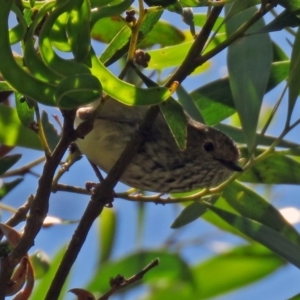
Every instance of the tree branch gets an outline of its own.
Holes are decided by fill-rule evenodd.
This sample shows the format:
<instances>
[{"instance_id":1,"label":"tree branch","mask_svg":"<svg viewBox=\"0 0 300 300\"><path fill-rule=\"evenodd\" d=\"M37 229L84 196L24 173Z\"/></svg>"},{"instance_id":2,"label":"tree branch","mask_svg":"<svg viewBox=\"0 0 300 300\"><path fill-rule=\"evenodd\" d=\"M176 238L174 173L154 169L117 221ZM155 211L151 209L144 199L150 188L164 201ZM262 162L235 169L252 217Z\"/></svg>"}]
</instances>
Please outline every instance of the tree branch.
<instances>
[{"instance_id":1,"label":"tree branch","mask_svg":"<svg viewBox=\"0 0 300 300\"><path fill-rule=\"evenodd\" d=\"M48 211L49 201L51 190L52 181L56 170L71 141L75 140L76 138L73 126L74 126L75 111L63 111L64 121L62 136L56 148L50 156L46 160L42 174L39 180L39 185L35 196L32 200L30 209L30 213L25 227L23 236L17 246L13 250L8 257L1 258L0 275L0 300L5 298L6 283L10 281L9 280L16 265L27 253L34 243L34 240L41 228Z\"/></svg>"}]
</instances>

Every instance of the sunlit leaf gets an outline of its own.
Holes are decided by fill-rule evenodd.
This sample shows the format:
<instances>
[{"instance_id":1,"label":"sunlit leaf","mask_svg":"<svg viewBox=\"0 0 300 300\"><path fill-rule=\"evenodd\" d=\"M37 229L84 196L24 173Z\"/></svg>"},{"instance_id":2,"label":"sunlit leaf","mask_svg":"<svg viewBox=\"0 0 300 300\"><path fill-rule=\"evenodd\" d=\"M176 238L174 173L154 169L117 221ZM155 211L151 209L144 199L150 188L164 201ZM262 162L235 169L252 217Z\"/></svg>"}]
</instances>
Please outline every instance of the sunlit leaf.
<instances>
[{"instance_id":1,"label":"sunlit leaf","mask_svg":"<svg viewBox=\"0 0 300 300\"><path fill-rule=\"evenodd\" d=\"M99 220L100 229L99 230L99 243L100 247L99 260L99 265L103 263L109 259L112 253L116 237L117 216L115 210L111 208L106 208L108 209L104 209Z\"/></svg>"},{"instance_id":2,"label":"sunlit leaf","mask_svg":"<svg viewBox=\"0 0 300 300\"><path fill-rule=\"evenodd\" d=\"M20 120L25 127L29 127L30 125L34 120L34 107L30 107L30 105L28 101L23 97L23 95L16 92L15 93L15 99L17 112L20 119Z\"/></svg>"},{"instance_id":3,"label":"sunlit leaf","mask_svg":"<svg viewBox=\"0 0 300 300\"><path fill-rule=\"evenodd\" d=\"M39 138L33 131L23 126L20 121L17 113L16 109L6 106L0 104L0 142L8 146L20 146L24 147L38 150L42 150Z\"/></svg>"},{"instance_id":4,"label":"sunlit leaf","mask_svg":"<svg viewBox=\"0 0 300 300\"><path fill-rule=\"evenodd\" d=\"M157 69L161 70L165 68L177 66L181 64L186 56L192 45L192 42L189 42L181 44L148 51L148 53L151 57L151 59L148 66L149 69ZM201 66L196 69L195 72L202 72L205 70L207 70L211 63L207 62Z\"/></svg>"},{"instance_id":5,"label":"sunlit leaf","mask_svg":"<svg viewBox=\"0 0 300 300\"><path fill-rule=\"evenodd\" d=\"M129 47L129 43L131 34L131 30L126 25L122 29L115 37L101 55L100 60L107 66L111 64L120 58L127 53ZM148 11L142 25L140 29L140 33L139 35L138 42L142 41L145 37L152 29L154 25L158 22L164 10L159 10L161 11L156 11L152 12Z\"/></svg>"}]
</instances>

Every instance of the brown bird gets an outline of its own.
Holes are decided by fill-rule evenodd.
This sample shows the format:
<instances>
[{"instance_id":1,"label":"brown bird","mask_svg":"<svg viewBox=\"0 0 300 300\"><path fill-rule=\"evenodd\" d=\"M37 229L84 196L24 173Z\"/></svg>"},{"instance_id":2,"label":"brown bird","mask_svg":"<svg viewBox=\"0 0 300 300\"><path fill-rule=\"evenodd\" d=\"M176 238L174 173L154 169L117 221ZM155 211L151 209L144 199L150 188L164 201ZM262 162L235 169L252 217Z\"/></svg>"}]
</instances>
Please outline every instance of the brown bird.
<instances>
[{"instance_id":1,"label":"brown bird","mask_svg":"<svg viewBox=\"0 0 300 300\"><path fill-rule=\"evenodd\" d=\"M184 192L200 188L216 186L225 180L235 171L242 171L242 168L238 165L239 151L232 139L218 130L195 121L188 116L187 131L187 148L182 152L178 147L163 116L159 114L144 142L121 177L121 182L133 187L148 191L164 193L177 192ZM128 107L112 99L108 99L95 121L93 130L82 139L78 139L76 142L81 152L104 171L109 172L121 154L146 113L147 107ZM97 104L78 109L76 124L88 118Z\"/></svg>"}]
</instances>

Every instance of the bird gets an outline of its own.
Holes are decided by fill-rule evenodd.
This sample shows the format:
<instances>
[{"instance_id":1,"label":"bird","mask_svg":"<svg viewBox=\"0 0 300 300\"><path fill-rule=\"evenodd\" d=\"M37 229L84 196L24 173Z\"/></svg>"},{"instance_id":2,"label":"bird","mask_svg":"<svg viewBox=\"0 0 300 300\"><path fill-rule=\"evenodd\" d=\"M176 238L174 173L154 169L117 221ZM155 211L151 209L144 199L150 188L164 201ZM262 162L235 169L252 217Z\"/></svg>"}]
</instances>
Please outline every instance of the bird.
<instances>
[{"instance_id":1,"label":"bird","mask_svg":"<svg viewBox=\"0 0 300 300\"><path fill-rule=\"evenodd\" d=\"M234 141L228 136L219 130L196 121L187 114L187 138L186 149L180 150L162 114L159 113L151 128L144 137L144 141L119 180L129 186L145 191L163 193L174 193L191 191L201 188L209 188L217 186L231 176L235 171L240 172L244 169L238 164L240 153ZM106 173L110 171L120 156L146 114L147 106L127 106L110 97L105 103L94 121L93 129L83 138L77 138L76 143L80 151L91 161ZM75 126L88 119L99 104L99 100L92 104L78 109L75 120Z\"/></svg>"}]
</instances>

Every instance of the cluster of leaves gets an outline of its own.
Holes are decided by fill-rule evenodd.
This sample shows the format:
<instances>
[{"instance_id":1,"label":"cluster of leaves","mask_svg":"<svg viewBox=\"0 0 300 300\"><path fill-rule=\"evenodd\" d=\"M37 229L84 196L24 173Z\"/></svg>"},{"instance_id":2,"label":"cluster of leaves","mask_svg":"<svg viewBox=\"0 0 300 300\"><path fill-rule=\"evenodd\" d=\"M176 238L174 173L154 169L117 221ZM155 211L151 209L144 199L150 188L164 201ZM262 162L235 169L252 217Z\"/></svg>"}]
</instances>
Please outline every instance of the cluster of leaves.
<instances>
[{"instance_id":1,"label":"cluster of leaves","mask_svg":"<svg viewBox=\"0 0 300 300\"><path fill-rule=\"evenodd\" d=\"M99 265L91 283L86 287L89 292L104 294L108 289L108 278L119 273L125 276L131 276L156 257L160 257L161 264L159 268L150 271L145 281L153 288L146 299L191 299L212 297L243 286L270 274L284 264L285 260L300 268L300 235L267 200L243 183L280 184L300 184L299 145L284 139L286 134L295 129L300 122L300 118L294 110L300 88L298 83L300 46L300 31L295 32L289 27L299 27L300 1L259 1L255 0L211 1L147 2L151 7L145 12L142 1L139 2L139 15L136 20L126 23L121 14L130 8L133 1L85 0L29 1L0 0L0 72L4 79L0 83L0 92L14 92L16 103L15 108L0 105L0 140L3 145L11 147L19 146L45 151L47 161L39 185L52 183L57 168L70 142L78 137L67 132L69 118L73 122L75 109L79 106L89 103L104 93L127 105L157 105L169 99L161 109L180 148L185 148L185 120L180 106L171 96L173 90L169 88L175 80L181 82L192 73L196 75L209 69L209 60L227 47L228 77L216 80L189 93L182 86L177 89L179 102L192 117L211 126L215 126L233 138L239 144L244 162L244 173L233 177L217 188L164 198L160 195L146 196L129 193L117 194L121 198L143 202L166 203L188 203L171 227L177 228L202 217L218 227L253 242L190 268L179 255L164 251L145 251L132 254L118 261L110 259L115 228L114 213L109 219L101 236L103 247ZM148 68L158 74L160 83L162 71L178 68L164 87L158 87L144 75L140 76L148 88L135 86L119 78L109 70L108 66L127 55L125 71L132 62L137 47L147 49L151 58ZM30 217L23 238L10 254L17 262L27 253L46 216L51 187L42 191L38 191L34 198L27 201L25 213L17 212L7 224L14 227L23 220L31 206L33 215L39 208L42 218L40 224L34 223ZM287 114L281 135L271 136L265 134L282 100L280 97L259 134L258 123L264 95L285 81L288 92ZM56 137L49 138L50 128L40 115L39 108L41 104L60 108L65 119L60 140ZM207 34L204 30L195 37L161 20L161 15L165 9L183 16L193 34L197 28L209 29ZM270 37L270 32L282 30L287 27L294 36L291 59ZM46 288L55 282L66 280L58 272L53 282L55 267L63 254L59 253L33 296L40 299L44 297ZM20 156L15 155L2 158L0 162L0 174L4 177ZM6 280L14 266L4 256L3 260L9 267L1 270L0 294ZM265 26L263 17L279 4L283 11ZM22 179L1 185L1 198L18 186ZM233 115L237 112L242 127L220 124L223 120ZM215 275L220 268L236 270L233 274L218 282ZM91 43L92 39L108 44L101 54L97 54ZM210 15L193 14L190 7L209 6ZM20 42L23 52L22 58L14 55L10 47ZM10 13L17 15L18 25L8 29ZM46 299L56 299L61 288L49 292ZM56 183L63 171L54 180L56 191L63 187ZM63 58L58 52L72 55L72 59ZM38 135L34 129L33 120L38 123ZM152 49L157 43L165 48ZM224 18L220 14L224 4L225 8Z\"/></svg>"}]
</instances>

